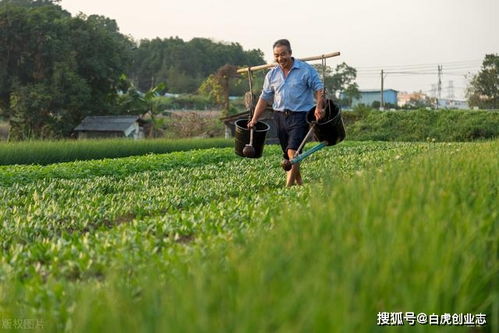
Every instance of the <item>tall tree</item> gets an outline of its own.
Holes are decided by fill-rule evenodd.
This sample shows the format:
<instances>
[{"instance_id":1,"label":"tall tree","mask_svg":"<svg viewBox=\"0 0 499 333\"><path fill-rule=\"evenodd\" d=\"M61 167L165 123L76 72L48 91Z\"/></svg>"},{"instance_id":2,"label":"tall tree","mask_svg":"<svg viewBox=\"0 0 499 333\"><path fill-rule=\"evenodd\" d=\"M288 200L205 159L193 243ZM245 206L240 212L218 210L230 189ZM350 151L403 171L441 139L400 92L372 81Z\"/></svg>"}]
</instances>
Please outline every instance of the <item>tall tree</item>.
<instances>
[{"instance_id":1,"label":"tall tree","mask_svg":"<svg viewBox=\"0 0 499 333\"><path fill-rule=\"evenodd\" d=\"M315 65L316 68L321 76L325 77L324 81L325 87L330 96L338 100L343 105L351 105L353 99L360 96L357 83L355 82L357 73L357 70L344 62L336 66L334 70L328 66L324 68L320 65Z\"/></svg>"},{"instance_id":2,"label":"tall tree","mask_svg":"<svg viewBox=\"0 0 499 333\"><path fill-rule=\"evenodd\" d=\"M486 109L499 109L499 54L488 54L484 58L480 72L473 77L467 90L468 101L470 106L477 106Z\"/></svg>"},{"instance_id":3,"label":"tall tree","mask_svg":"<svg viewBox=\"0 0 499 333\"><path fill-rule=\"evenodd\" d=\"M11 138L18 139L33 137L67 136L85 115L110 113L117 97L117 87L121 74L127 71L131 58L132 41L120 34L115 21L101 16L81 16L74 17L50 1L33 1L31 7L25 3L21 5L12 2L0 4L0 113L11 122Z\"/></svg>"},{"instance_id":4,"label":"tall tree","mask_svg":"<svg viewBox=\"0 0 499 333\"><path fill-rule=\"evenodd\" d=\"M50 74L51 68L49 62L57 62L62 60L60 55L66 53L63 49L67 46L59 42L61 33L65 30L65 20L70 17L69 13L62 11L58 6L47 5L28 8L25 3L22 7L10 2L0 4L0 106L4 116L9 116L8 111L10 99L10 93L19 86L37 82L44 79Z\"/></svg>"}]
</instances>

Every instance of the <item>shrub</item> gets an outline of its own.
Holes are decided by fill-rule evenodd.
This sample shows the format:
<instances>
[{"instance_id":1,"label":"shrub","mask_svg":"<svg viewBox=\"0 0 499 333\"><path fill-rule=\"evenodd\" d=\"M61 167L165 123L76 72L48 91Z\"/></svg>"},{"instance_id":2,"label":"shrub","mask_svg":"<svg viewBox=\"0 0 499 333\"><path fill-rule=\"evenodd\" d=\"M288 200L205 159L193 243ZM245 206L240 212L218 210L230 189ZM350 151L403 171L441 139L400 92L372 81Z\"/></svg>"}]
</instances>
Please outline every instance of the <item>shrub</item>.
<instances>
[{"instance_id":1,"label":"shrub","mask_svg":"<svg viewBox=\"0 0 499 333\"><path fill-rule=\"evenodd\" d=\"M207 137L223 137L224 129L223 123L218 118L219 113L203 112L177 112L172 114L167 118L165 120L165 136L169 138Z\"/></svg>"},{"instance_id":2,"label":"shrub","mask_svg":"<svg viewBox=\"0 0 499 333\"><path fill-rule=\"evenodd\" d=\"M399 111L381 111L373 110L367 111L366 107L357 107L352 113L348 112L343 113L347 130L347 137L351 140L417 141L425 141L428 137L440 141L470 141L484 139L491 139L499 136L499 111L447 110L429 110Z\"/></svg>"}]
</instances>

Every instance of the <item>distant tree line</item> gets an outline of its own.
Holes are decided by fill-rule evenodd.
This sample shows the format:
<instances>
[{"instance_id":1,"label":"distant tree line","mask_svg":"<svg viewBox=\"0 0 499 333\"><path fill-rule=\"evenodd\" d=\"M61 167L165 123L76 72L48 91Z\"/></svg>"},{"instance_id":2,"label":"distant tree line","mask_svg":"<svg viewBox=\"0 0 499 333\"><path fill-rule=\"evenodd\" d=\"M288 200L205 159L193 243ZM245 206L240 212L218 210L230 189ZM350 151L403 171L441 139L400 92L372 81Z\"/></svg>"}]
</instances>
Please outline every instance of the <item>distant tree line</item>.
<instances>
[{"instance_id":1,"label":"distant tree line","mask_svg":"<svg viewBox=\"0 0 499 333\"><path fill-rule=\"evenodd\" d=\"M153 87L160 82L165 82L167 91L173 93L195 93L205 79L226 64L242 66L252 66L264 63L263 52L259 50L244 51L240 43L217 43L205 38L195 38L187 42L176 37L165 39L141 40L133 55L133 61L129 75L131 80L140 90L145 91ZM241 95L241 91L237 91L233 86L234 94Z\"/></svg>"}]
</instances>

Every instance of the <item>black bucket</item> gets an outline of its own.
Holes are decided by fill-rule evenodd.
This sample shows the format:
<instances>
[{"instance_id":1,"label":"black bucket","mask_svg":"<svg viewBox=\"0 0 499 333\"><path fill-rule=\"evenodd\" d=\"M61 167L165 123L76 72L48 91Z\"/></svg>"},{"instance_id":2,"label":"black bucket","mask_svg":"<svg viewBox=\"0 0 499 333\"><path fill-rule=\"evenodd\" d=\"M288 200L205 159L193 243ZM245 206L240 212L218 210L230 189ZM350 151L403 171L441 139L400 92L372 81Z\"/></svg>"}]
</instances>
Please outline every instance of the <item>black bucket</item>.
<instances>
[{"instance_id":1,"label":"black bucket","mask_svg":"<svg viewBox=\"0 0 499 333\"><path fill-rule=\"evenodd\" d=\"M326 99L325 116L317 123L314 129L314 133L317 141L321 142L326 141L328 146L334 145L344 140L346 134L343 122L341 115L341 111L337 104L335 104L332 100ZM316 120L314 112L316 111L314 106L307 114L307 122L310 124Z\"/></svg>"},{"instance_id":2,"label":"black bucket","mask_svg":"<svg viewBox=\"0 0 499 333\"><path fill-rule=\"evenodd\" d=\"M247 127L248 119L240 119L235 122L235 152L238 156L247 157L243 154L243 150L246 145L250 143L250 131ZM253 139L253 147L255 151L255 154L253 158L258 158L262 156L265 140L266 135L270 128L270 126L264 122L258 121L254 128Z\"/></svg>"}]
</instances>

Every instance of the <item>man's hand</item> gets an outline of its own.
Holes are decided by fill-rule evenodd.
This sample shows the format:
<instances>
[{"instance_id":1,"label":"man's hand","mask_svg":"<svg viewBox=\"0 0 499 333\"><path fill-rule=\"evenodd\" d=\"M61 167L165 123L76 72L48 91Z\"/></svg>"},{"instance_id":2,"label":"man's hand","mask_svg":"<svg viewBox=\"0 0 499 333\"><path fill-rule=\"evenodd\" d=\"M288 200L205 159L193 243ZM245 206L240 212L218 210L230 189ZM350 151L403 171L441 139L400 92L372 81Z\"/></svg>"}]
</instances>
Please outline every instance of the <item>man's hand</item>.
<instances>
[{"instance_id":1,"label":"man's hand","mask_svg":"<svg viewBox=\"0 0 499 333\"><path fill-rule=\"evenodd\" d=\"M315 92L316 106L314 114L317 122L318 121L321 120L325 115L324 106L325 102L324 97L324 90L319 90Z\"/></svg>"},{"instance_id":2,"label":"man's hand","mask_svg":"<svg viewBox=\"0 0 499 333\"><path fill-rule=\"evenodd\" d=\"M255 108L254 112L252 116L252 119L247 123L247 127L250 129L256 126L257 123L259 118L260 118L264 111L267 104L267 102L263 99L260 97Z\"/></svg>"},{"instance_id":3,"label":"man's hand","mask_svg":"<svg viewBox=\"0 0 499 333\"><path fill-rule=\"evenodd\" d=\"M316 106L314 114L317 121L321 120L325 115L325 111L324 110L320 104L323 104L321 103L320 103Z\"/></svg>"}]
</instances>

